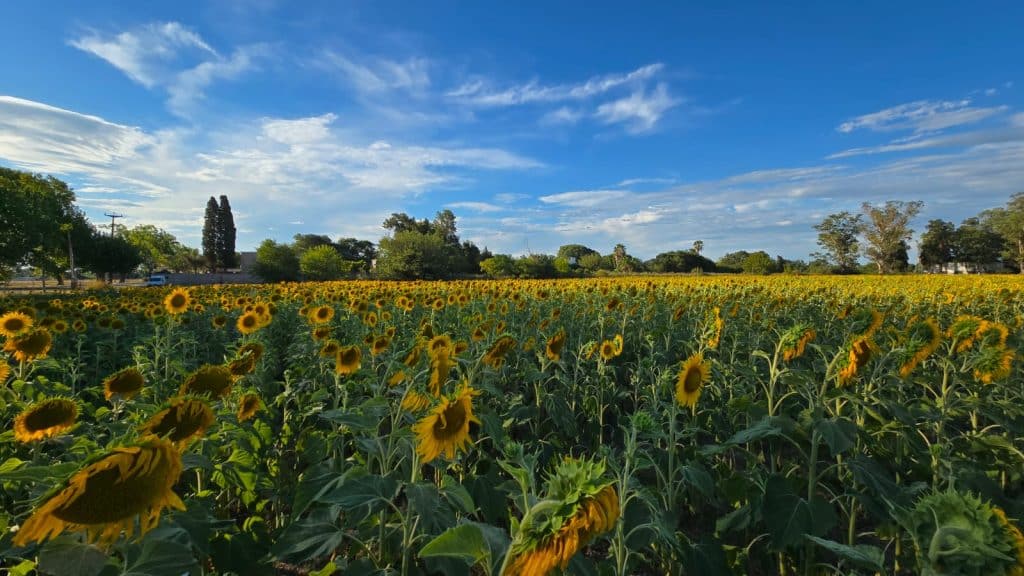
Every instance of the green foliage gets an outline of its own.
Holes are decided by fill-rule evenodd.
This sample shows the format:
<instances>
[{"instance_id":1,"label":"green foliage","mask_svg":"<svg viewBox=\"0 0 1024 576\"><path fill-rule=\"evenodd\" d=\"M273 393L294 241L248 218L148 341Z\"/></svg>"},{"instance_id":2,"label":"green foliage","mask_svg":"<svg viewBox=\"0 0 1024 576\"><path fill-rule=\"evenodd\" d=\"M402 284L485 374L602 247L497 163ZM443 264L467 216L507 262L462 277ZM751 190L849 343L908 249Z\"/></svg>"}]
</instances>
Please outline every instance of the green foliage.
<instances>
[{"instance_id":1,"label":"green foliage","mask_svg":"<svg viewBox=\"0 0 1024 576\"><path fill-rule=\"evenodd\" d=\"M879 273L904 272L908 267L908 242L914 232L909 228L910 221L920 212L924 202L887 201L881 208L867 203L862 204L862 210L868 219L862 230L866 243L865 254L877 267Z\"/></svg>"},{"instance_id":2,"label":"green foliage","mask_svg":"<svg viewBox=\"0 0 1024 576\"><path fill-rule=\"evenodd\" d=\"M217 213L217 258L219 266L224 269L236 267L236 228L234 224L233 216L229 202L225 195L220 195L220 202Z\"/></svg>"},{"instance_id":3,"label":"green foliage","mask_svg":"<svg viewBox=\"0 0 1024 576\"><path fill-rule=\"evenodd\" d=\"M1012 196L1005 207L993 209L982 213L981 217L994 231L1000 235L1005 244L1007 251L1006 255L1008 260L1015 261L1020 272L1024 274L1024 192L1019 192Z\"/></svg>"},{"instance_id":4,"label":"green foliage","mask_svg":"<svg viewBox=\"0 0 1024 576\"><path fill-rule=\"evenodd\" d=\"M352 264L344 260L335 248L331 245L320 245L303 252L299 259L300 268L303 278L317 281L336 280L342 278L351 270Z\"/></svg>"},{"instance_id":5,"label":"green foliage","mask_svg":"<svg viewBox=\"0 0 1024 576\"><path fill-rule=\"evenodd\" d=\"M695 269L699 269L705 272L713 272L717 270L716 264L707 258L700 255L695 252L687 250L679 250L661 253L651 260L646 263L646 267L653 272L664 273L690 272Z\"/></svg>"},{"instance_id":6,"label":"green foliage","mask_svg":"<svg viewBox=\"0 0 1024 576\"><path fill-rule=\"evenodd\" d=\"M946 265L953 261L956 238L956 228L953 223L938 219L934 219L929 221L925 231L922 235L919 245L919 262L926 270L932 270Z\"/></svg>"},{"instance_id":7,"label":"green foliage","mask_svg":"<svg viewBox=\"0 0 1024 576\"><path fill-rule=\"evenodd\" d=\"M436 235L409 230L395 233L393 237L381 238L379 245L379 253L376 271L380 277L395 279L410 279L419 278L432 279L447 278L451 273L447 252L442 238Z\"/></svg>"},{"instance_id":8,"label":"green foliage","mask_svg":"<svg viewBox=\"0 0 1024 576\"><path fill-rule=\"evenodd\" d=\"M292 248L285 244L279 244L270 239L265 239L256 251L256 260L253 271L256 275L269 282L292 281L298 280L300 272L300 263Z\"/></svg>"},{"instance_id":9,"label":"green foliage","mask_svg":"<svg viewBox=\"0 0 1024 576\"><path fill-rule=\"evenodd\" d=\"M214 270L218 268L219 260L219 253L218 249L220 245L219 235L220 231L218 224L219 214L219 207L215 199L212 195L208 201L205 211L204 218L204 224L202 234L202 253L207 262L207 265L210 270Z\"/></svg>"},{"instance_id":10,"label":"green foliage","mask_svg":"<svg viewBox=\"0 0 1024 576\"><path fill-rule=\"evenodd\" d=\"M865 228L861 216L844 211L839 213L831 214L814 227L818 232L817 242L825 252L813 254L812 256L828 261L838 273L850 273L856 270L858 262L859 243L858 237Z\"/></svg>"},{"instance_id":11,"label":"green foliage","mask_svg":"<svg viewBox=\"0 0 1024 576\"><path fill-rule=\"evenodd\" d=\"M747 255L742 262L742 271L747 274L753 274L766 275L780 271L774 259L767 253L763 251L758 251Z\"/></svg>"},{"instance_id":12,"label":"green foliage","mask_svg":"<svg viewBox=\"0 0 1024 576\"><path fill-rule=\"evenodd\" d=\"M515 261L516 272L519 277L526 278L554 278L557 274L554 257L544 254L531 254L522 256Z\"/></svg>"},{"instance_id":13,"label":"green foliage","mask_svg":"<svg viewBox=\"0 0 1024 576\"><path fill-rule=\"evenodd\" d=\"M492 278L506 278L515 276L517 273L516 261L510 256L505 254L497 254L481 262L480 267L485 274Z\"/></svg>"},{"instance_id":14,"label":"green foliage","mask_svg":"<svg viewBox=\"0 0 1024 576\"><path fill-rule=\"evenodd\" d=\"M148 275L158 268L166 268L179 270L190 267L190 254L187 248L181 245L173 234L153 225L140 225L130 229L124 230L121 235L124 239L138 250L141 257L141 263Z\"/></svg>"},{"instance_id":15,"label":"green foliage","mask_svg":"<svg viewBox=\"0 0 1024 576\"><path fill-rule=\"evenodd\" d=\"M998 265L1001 253L1005 247L1004 238L991 227L989 220L982 220L978 218L968 218L963 221L956 232L953 247L953 258L957 261L966 264L971 271L978 272L989 270Z\"/></svg>"}]
</instances>

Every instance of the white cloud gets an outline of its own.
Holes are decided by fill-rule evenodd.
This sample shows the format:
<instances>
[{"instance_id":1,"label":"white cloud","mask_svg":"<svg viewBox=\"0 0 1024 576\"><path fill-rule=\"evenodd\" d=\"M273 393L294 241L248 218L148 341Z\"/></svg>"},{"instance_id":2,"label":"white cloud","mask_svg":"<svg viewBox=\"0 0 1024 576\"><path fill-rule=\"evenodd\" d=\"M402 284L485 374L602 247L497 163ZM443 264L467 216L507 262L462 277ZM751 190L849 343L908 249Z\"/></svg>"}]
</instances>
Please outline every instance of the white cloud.
<instances>
[{"instance_id":1,"label":"white cloud","mask_svg":"<svg viewBox=\"0 0 1024 576\"><path fill-rule=\"evenodd\" d=\"M181 116L187 116L192 110L193 104L204 97L205 91L215 80L233 79L254 68L258 58L266 54L266 46L252 45L239 47L226 57L218 53L197 33L177 22L147 24L109 37L94 31L68 42L71 46L99 57L121 71L134 81L150 89L161 87L168 91L168 109Z\"/></svg>"},{"instance_id":2,"label":"white cloud","mask_svg":"<svg viewBox=\"0 0 1024 576\"><path fill-rule=\"evenodd\" d=\"M474 79L447 93L447 96L465 103L484 107L520 105L541 102L555 102L587 99L607 92L617 87L636 84L651 78L660 72L665 66L660 63L653 63L624 74L610 74L592 77L582 83L545 86L536 81L502 90L491 90L483 80Z\"/></svg>"},{"instance_id":3,"label":"white cloud","mask_svg":"<svg viewBox=\"0 0 1024 576\"><path fill-rule=\"evenodd\" d=\"M681 103L681 100L673 98L668 92L667 85L659 83L653 93L649 94L643 89L636 90L630 96L614 101L601 104L597 109L595 116L607 124L624 124L628 132L635 134L649 131L654 128L665 112Z\"/></svg>"},{"instance_id":4,"label":"white cloud","mask_svg":"<svg viewBox=\"0 0 1024 576\"><path fill-rule=\"evenodd\" d=\"M530 197L526 194L516 193L499 193L494 196L494 201L504 204L510 204Z\"/></svg>"},{"instance_id":5,"label":"white cloud","mask_svg":"<svg viewBox=\"0 0 1024 576\"><path fill-rule=\"evenodd\" d=\"M445 204L446 207L454 209L464 209L479 212L497 212L505 210L506 208L485 202L475 201L461 201Z\"/></svg>"},{"instance_id":6,"label":"white cloud","mask_svg":"<svg viewBox=\"0 0 1024 576\"><path fill-rule=\"evenodd\" d=\"M972 107L970 98L957 101L936 101L922 100L896 106L854 118L839 125L837 131L847 133L862 129L878 131L911 130L917 132L937 131L953 127L977 122L1005 111L1007 107L1003 106L982 108Z\"/></svg>"},{"instance_id":7,"label":"white cloud","mask_svg":"<svg viewBox=\"0 0 1024 576\"><path fill-rule=\"evenodd\" d=\"M542 116L540 122L545 125L575 124L584 117L584 112L578 109L574 109L564 106L546 113Z\"/></svg>"},{"instance_id":8,"label":"white cloud","mask_svg":"<svg viewBox=\"0 0 1024 576\"><path fill-rule=\"evenodd\" d=\"M579 208L587 208L597 206L613 200L624 198L630 194L628 191L620 190L586 190L582 191L574 191L542 196L538 199L543 203L561 205Z\"/></svg>"},{"instance_id":9,"label":"white cloud","mask_svg":"<svg viewBox=\"0 0 1024 576\"><path fill-rule=\"evenodd\" d=\"M395 89L399 89L415 92L427 89L430 85L430 61L423 58L410 58L402 62L385 58L376 58L366 59L365 63L357 62L351 58L331 50L323 53L317 64L323 68L339 70L358 91L366 93L377 93Z\"/></svg>"},{"instance_id":10,"label":"white cloud","mask_svg":"<svg viewBox=\"0 0 1024 576\"><path fill-rule=\"evenodd\" d=\"M152 23L131 31L122 32L112 37L104 37L97 33L93 32L69 42L71 46L92 54L106 61L123 72L132 79L148 88L152 88L165 79L166 68L176 60L182 50L191 49L216 57L217 53L196 33L175 22Z\"/></svg>"},{"instance_id":11,"label":"white cloud","mask_svg":"<svg viewBox=\"0 0 1024 576\"><path fill-rule=\"evenodd\" d=\"M834 159L857 156L887 153L914 151L938 148L945 148L984 145L994 143L1019 141L1024 140L1024 130L1017 128L982 130L977 131L900 141L877 146L848 149L828 156L829 159Z\"/></svg>"}]
</instances>

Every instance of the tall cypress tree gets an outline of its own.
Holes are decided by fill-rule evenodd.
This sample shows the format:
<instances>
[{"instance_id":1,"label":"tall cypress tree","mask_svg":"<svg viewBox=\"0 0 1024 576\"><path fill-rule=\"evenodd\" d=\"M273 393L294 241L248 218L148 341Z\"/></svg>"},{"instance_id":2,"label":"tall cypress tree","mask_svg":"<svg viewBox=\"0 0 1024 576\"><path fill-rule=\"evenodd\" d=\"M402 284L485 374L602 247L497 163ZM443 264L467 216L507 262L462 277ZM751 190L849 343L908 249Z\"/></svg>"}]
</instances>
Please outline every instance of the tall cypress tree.
<instances>
[{"instance_id":1,"label":"tall cypress tree","mask_svg":"<svg viewBox=\"0 0 1024 576\"><path fill-rule=\"evenodd\" d=\"M234 223L230 205L226 196L221 194L218 215L217 227L218 243L218 260L222 268L234 267L235 263L235 251L236 229Z\"/></svg>"},{"instance_id":2,"label":"tall cypress tree","mask_svg":"<svg viewBox=\"0 0 1024 576\"><path fill-rule=\"evenodd\" d=\"M218 268L219 254L219 215L220 211L216 199L211 196L207 204L204 219L203 236L202 241L203 255L206 260L208 269L214 271Z\"/></svg>"}]
</instances>

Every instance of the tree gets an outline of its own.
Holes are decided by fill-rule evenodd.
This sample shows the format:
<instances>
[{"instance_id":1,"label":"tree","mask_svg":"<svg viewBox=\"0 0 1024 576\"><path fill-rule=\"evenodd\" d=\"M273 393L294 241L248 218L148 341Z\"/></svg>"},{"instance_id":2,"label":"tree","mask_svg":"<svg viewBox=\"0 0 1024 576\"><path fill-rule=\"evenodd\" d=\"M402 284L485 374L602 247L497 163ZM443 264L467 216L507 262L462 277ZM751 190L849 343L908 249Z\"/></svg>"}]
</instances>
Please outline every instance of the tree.
<instances>
[{"instance_id":1,"label":"tree","mask_svg":"<svg viewBox=\"0 0 1024 576\"><path fill-rule=\"evenodd\" d=\"M256 261L252 272L267 282L293 281L298 280L300 271L299 261L292 248L286 244L279 244L268 238L261 243L256 252Z\"/></svg>"},{"instance_id":2,"label":"tree","mask_svg":"<svg viewBox=\"0 0 1024 576\"><path fill-rule=\"evenodd\" d=\"M716 270L716 266L714 262L690 250L678 250L661 253L651 260L646 263L646 267L653 272L664 273L673 273L690 272L696 269L706 272L711 272Z\"/></svg>"},{"instance_id":3,"label":"tree","mask_svg":"<svg viewBox=\"0 0 1024 576\"><path fill-rule=\"evenodd\" d=\"M840 273L849 273L856 270L859 244L857 239L863 228L861 215L853 215L846 211L835 214L831 214L814 227L818 232L818 238L817 243L824 249L825 253L816 253L812 255L830 262Z\"/></svg>"},{"instance_id":4,"label":"tree","mask_svg":"<svg viewBox=\"0 0 1024 576\"><path fill-rule=\"evenodd\" d=\"M222 269L233 268L236 264L236 230L230 205L226 196L221 194L217 218L217 235L218 239L217 252L217 256L219 264Z\"/></svg>"},{"instance_id":5,"label":"tree","mask_svg":"<svg viewBox=\"0 0 1024 576\"><path fill-rule=\"evenodd\" d=\"M84 267L100 277L107 275L119 275L122 281L130 273L143 263L144 257L141 250L126 238L121 236L112 237L96 230L88 248L78 257Z\"/></svg>"},{"instance_id":6,"label":"tree","mask_svg":"<svg viewBox=\"0 0 1024 576\"><path fill-rule=\"evenodd\" d=\"M320 234L304 234L300 233L293 236L293 240L292 247L295 252L300 258L307 250L321 246L335 246L329 236Z\"/></svg>"},{"instance_id":7,"label":"tree","mask_svg":"<svg viewBox=\"0 0 1024 576\"><path fill-rule=\"evenodd\" d=\"M351 262L359 262L361 270L368 271L371 269L373 261L377 256L377 251L375 245L370 241L353 238L339 238L335 246L344 259Z\"/></svg>"},{"instance_id":8,"label":"tree","mask_svg":"<svg viewBox=\"0 0 1024 576\"><path fill-rule=\"evenodd\" d=\"M404 213L392 213L383 223L384 228L391 231L395 234L408 231L418 232L422 234L427 234L432 232L432 226L429 220L417 220Z\"/></svg>"},{"instance_id":9,"label":"tree","mask_svg":"<svg viewBox=\"0 0 1024 576\"><path fill-rule=\"evenodd\" d=\"M599 255L599 253L591 248L580 244L568 244L560 247L557 253L557 257L567 259L572 265L579 266L582 259L587 256L592 255Z\"/></svg>"},{"instance_id":10,"label":"tree","mask_svg":"<svg viewBox=\"0 0 1024 576\"><path fill-rule=\"evenodd\" d=\"M704 247L704 242L701 240L697 240L693 242L691 250L694 253L699 255L702 251Z\"/></svg>"},{"instance_id":11,"label":"tree","mask_svg":"<svg viewBox=\"0 0 1024 576\"><path fill-rule=\"evenodd\" d=\"M982 218L988 226L1002 237L1008 250L1007 259L1016 262L1020 273L1024 275L1024 192L1020 192L1013 195L1005 208L996 208L982 213Z\"/></svg>"},{"instance_id":12,"label":"tree","mask_svg":"<svg viewBox=\"0 0 1024 576\"><path fill-rule=\"evenodd\" d=\"M999 263L1001 253L1005 247L1004 238L992 228L987 220L982 220L976 217L972 217L964 220L957 230L954 242L953 251L954 260L964 263L969 271L980 272L987 268Z\"/></svg>"},{"instance_id":13,"label":"tree","mask_svg":"<svg viewBox=\"0 0 1024 576\"><path fill-rule=\"evenodd\" d=\"M504 254L498 254L481 261L480 268L484 273L493 278L506 278L516 275L517 269L515 261L511 256Z\"/></svg>"},{"instance_id":14,"label":"tree","mask_svg":"<svg viewBox=\"0 0 1024 576\"><path fill-rule=\"evenodd\" d=\"M154 225L139 225L121 232L124 239L137 248L141 256L141 263L147 275L151 274L156 268L164 268L183 269L182 263L178 256L184 248L178 241L174 235Z\"/></svg>"},{"instance_id":15,"label":"tree","mask_svg":"<svg viewBox=\"0 0 1024 576\"><path fill-rule=\"evenodd\" d=\"M74 205L75 194L66 184L58 179L0 167L0 267L13 268L23 264L31 264L62 281L62 273L69 264L69 245L84 247L93 237L92 230L83 213Z\"/></svg>"},{"instance_id":16,"label":"tree","mask_svg":"<svg viewBox=\"0 0 1024 576\"><path fill-rule=\"evenodd\" d=\"M929 220L925 231L922 235L918 246L920 263L923 268L930 271L943 267L953 261L954 251L956 240L956 226L951 222L938 219Z\"/></svg>"},{"instance_id":17,"label":"tree","mask_svg":"<svg viewBox=\"0 0 1024 576\"><path fill-rule=\"evenodd\" d=\"M742 264L742 269L745 274L755 274L766 275L778 271L775 260L765 251L759 251L750 254L745 258Z\"/></svg>"},{"instance_id":18,"label":"tree","mask_svg":"<svg viewBox=\"0 0 1024 576\"><path fill-rule=\"evenodd\" d=\"M609 257L607 259L595 251L594 253L590 253L580 257L578 263L579 267L588 272L593 273L599 270L611 270L615 267L613 262Z\"/></svg>"},{"instance_id":19,"label":"tree","mask_svg":"<svg viewBox=\"0 0 1024 576\"><path fill-rule=\"evenodd\" d=\"M308 280L323 281L340 279L351 270L352 264L345 261L333 246L329 245L318 245L303 252L299 258L300 269L304 278Z\"/></svg>"},{"instance_id":20,"label":"tree","mask_svg":"<svg viewBox=\"0 0 1024 576\"><path fill-rule=\"evenodd\" d=\"M880 274L902 271L906 271L908 264L908 242L913 232L909 226L910 222L920 211L924 204L919 201L906 202L900 201L888 201L881 207L874 206L866 202L862 204L862 210L869 220L863 229L866 245L865 254L876 266Z\"/></svg>"},{"instance_id":21,"label":"tree","mask_svg":"<svg viewBox=\"0 0 1024 576\"><path fill-rule=\"evenodd\" d=\"M204 219L204 224L202 234L202 248L203 254L207 262L207 266L211 272L218 268L219 260L219 248L221 244L219 238L220 229L219 226L219 207L215 199L212 195L208 201L205 212Z\"/></svg>"},{"instance_id":22,"label":"tree","mask_svg":"<svg viewBox=\"0 0 1024 576\"><path fill-rule=\"evenodd\" d=\"M751 254L744 250L727 253L718 259L715 263L719 272L728 272L737 273L742 272L744 263Z\"/></svg>"},{"instance_id":23,"label":"tree","mask_svg":"<svg viewBox=\"0 0 1024 576\"><path fill-rule=\"evenodd\" d=\"M376 271L381 277L396 279L413 279L422 278L433 279L444 278L450 275L449 263L444 244L440 236L409 230L395 233L393 237L385 237L380 240L378 260Z\"/></svg>"}]
</instances>

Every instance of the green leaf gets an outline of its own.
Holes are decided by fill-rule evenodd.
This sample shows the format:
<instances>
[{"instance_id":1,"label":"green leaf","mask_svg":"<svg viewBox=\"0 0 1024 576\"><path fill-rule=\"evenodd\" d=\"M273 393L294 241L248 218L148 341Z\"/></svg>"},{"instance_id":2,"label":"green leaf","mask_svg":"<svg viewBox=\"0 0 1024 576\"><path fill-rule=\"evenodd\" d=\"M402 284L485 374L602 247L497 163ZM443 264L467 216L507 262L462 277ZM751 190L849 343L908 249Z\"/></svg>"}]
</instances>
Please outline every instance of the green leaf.
<instances>
[{"instance_id":1,"label":"green leaf","mask_svg":"<svg viewBox=\"0 0 1024 576\"><path fill-rule=\"evenodd\" d=\"M881 572L884 570L883 566L884 556L883 551L878 547L867 545L858 545L853 547L830 540L823 539L815 536L807 535L805 538L826 549L841 558L851 562L860 567L864 568L877 572Z\"/></svg>"},{"instance_id":2,"label":"green leaf","mask_svg":"<svg viewBox=\"0 0 1024 576\"><path fill-rule=\"evenodd\" d=\"M25 482L29 481L36 482L51 482L56 479L63 480L79 468L79 463L67 462L45 466L23 466L8 472L0 472L0 481L6 481Z\"/></svg>"},{"instance_id":3,"label":"green leaf","mask_svg":"<svg viewBox=\"0 0 1024 576\"><path fill-rule=\"evenodd\" d=\"M772 546L777 551L800 542L804 534L812 531L810 508L793 490L785 478L777 475L769 478L765 487L765 492L762 504L762 517L771 537Z\"/></svg>"},{"instance_id":4,"label":"green leaf","mask_svg":"<svg viewBox=\"0 0 1024 576\"><path fill-rule=\"evenodd\" d=\"M180 576L186 573L198 573L199 567L188 546L167 540L146 540L140 545L133 545L125 551L126 556L125 569L122 576Z\"/></svg>"},{"instance_id":5,"label":"green leaf","mask_svg":"<svg viewBox=\"0 0 1024 576\"><path fill-rule=\"evenodd\" d=\"M334 561L332 561L325 565L322 569L314 571L309 572L309 576L332 576L338 569Z\"/></svg>"},{"instance_id":6,"label":"green leaf","mask_svg":"<svg viewBox=\"0 0 1024 576\"><path fill-rule=\"evenodd\" d=\"M377 475L365 475L348 479L338 487L322 495L319 500L324 503L340 505L345 508L353 508L361 506L373 506L381 501L391 501L396 494L399 483L394 479Z\"/></svg>"},{"instance_id":7,"label":"green leaf","mask_svg":"<svg viewBox=\"0 0 1024 576\"><path fill-rule=\"evenodd\" d=\"M786 417L778 416L766 416L750 427L738 432L721 445L708 446L702 449L705 454L712 455L720 453L733 446L744 444L770 437L781 435L794 426L792 420Z\"/></svg>"},{"instance_id":8,"label":"green leaf","mask_svg":"<svg viewBox=\"0 0 1024 576\"><path fill-rule=\"evenodd\" d=\"M468 514L472 514L477 510L472 496L465 487L449 476L445 476L442 482L442 490L447 500L458 507L459 511Z\"/></svg>"},{"instance_id":9,"label":"green leaf","mask_svg":"<svg viewBox=\"0 0 1024 576\"><path fill-rule=\"evenodd\" d=\"M272 576L275 572L268 562L262 561L266 554L248 534L237 534L221 535L211 542L211 559L216 569L222 573L231 572L256 576Z\"/></svg>"},{"instance_id":10,"label":"green leaf","mask_svg":"<svg viewBox=\"0 0 1024 576\"><path fill-rule=\"evenodd\" d=\"M107 555L97 547L82 543L77 538L69 536L62 536L46 543L39 551L38 571L51 576L94 576L102 570L107 561Z\"/></svg>"},{"instance_id":11,"label":"green leaf","mask_svg":"<svg viewBox=\"0 0 1024 576\"><path fill-rule=\"evenodd\" d=\"M471 566L490 559L491 551L480 528L474 524L467 523L449 529L424 546L420 551L419 556L424 558L438 556L459 558Z\"/></svg>"},{"instance_id":12,"label":"green leaf","mask_svg":"<svg viewBox=\"0 0 1024 576\"><path fill-rule=\"evenodd\" d=\"M854 446L857 436L858 429L856 424L848 419L840 416L839 418L819 420L816 425L817 430L828 446L833 455L839 454Z\"/></svg>"},{"instance_id":13,"label":"green leaf","mask_svg":"<svg viewBox=\"0 0 1024 576\"><path fill-rule=\"evenodd\" d=\"M12 472L16 470L26 462L16 457L12 457L3 462L3 464L0 464L0 477L4 474Z\"/></svg>"},{"instance_id":14,"label":"green leaf","mask_svg":"<svg viewBox=\"0 0 1024 576\"><path fill-rule=\"evenodd\" d=\"M442 526L454 524L454 515L442 508L441 503L440 493L433 484L421 482L416 484L407 485L405 489L410 507L420 518L421 524L427 533L436 533Z\"/></svg>"},{"instance_id":15,"label":"green leaf","mask_svg":"<svg viewBox=\"0 0 1024 576\"><path fill-rule=\"evenodd\" d=\"M18 564L8 569L10 571L7 573L11 576L29 576L36 567L36 563L29 560L25 560Z\"/></svg>"},{"instance_id":16,"label":"green leaf","mask_svg":"<svg viewBox=\"0 0 1024 576\"><path fill-rule=\"evenodd\" d=\"M715 532L720 535L735 531L744 530L749 526L751 519L751 509L747 504L718 518L715 525Z\"/></svg>"},{"instance_id":17,"label":"green leaf","mask_svg":"<svg viewBox=\"0 0 1024 576\"><path fill-rule=\"evenodd\" d=\"M338 425L345 426L354 431L363 432L375 432L380 421L374 415L361 414L348 410L336 409L322 412L319 415L320 418L331 422Z\"/></svg>"}]
</instances>

